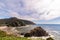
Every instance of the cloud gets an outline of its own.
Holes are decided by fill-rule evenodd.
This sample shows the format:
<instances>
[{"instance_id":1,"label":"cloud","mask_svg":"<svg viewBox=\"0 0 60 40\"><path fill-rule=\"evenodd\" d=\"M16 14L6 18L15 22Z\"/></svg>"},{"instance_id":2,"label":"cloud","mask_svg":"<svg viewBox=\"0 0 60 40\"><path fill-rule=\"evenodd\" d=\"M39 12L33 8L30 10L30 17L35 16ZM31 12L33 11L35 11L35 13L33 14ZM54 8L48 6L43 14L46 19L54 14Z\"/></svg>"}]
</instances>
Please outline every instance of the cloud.
<instances>
[{"instance_id":1,"label":"cloud","mask_svg":"<svg viewBox=\"0 0 60 40\"><path fill-rule=\"evenodd\" d=\"M4 7L6 5L4 3L0 2L0 9Z\"/></svg>"},{"instance_id":2,"label":"cloud","mask_svg":"<svg viewBox=\"0 0 60 40\"><path fill-rule=\"evenodd\" d=\"M6 0L4 1L5 0L0 0L0 6L1 4L0 9L0 10L5 11L5 13L6 17L8 13L8 16L17 17L22 19L31 20L49 20L53 19L57 17L60 17L60 5L59 7L60 3L59 1L60 1L60 0Z\"/></svg>"},{"instance_id":3,"label":"cloud","mask_svg":"<svg viewBox=\"0 0 60 40\"><path fill-rule=\"evenodd\" d=\"M20 19L31 20L35 20L35 19L27 15L28 16L24 16L17 14L19 13L13 12L12 11L9 15L12 17L16 17Z\"/></svg>"}]
</instances>

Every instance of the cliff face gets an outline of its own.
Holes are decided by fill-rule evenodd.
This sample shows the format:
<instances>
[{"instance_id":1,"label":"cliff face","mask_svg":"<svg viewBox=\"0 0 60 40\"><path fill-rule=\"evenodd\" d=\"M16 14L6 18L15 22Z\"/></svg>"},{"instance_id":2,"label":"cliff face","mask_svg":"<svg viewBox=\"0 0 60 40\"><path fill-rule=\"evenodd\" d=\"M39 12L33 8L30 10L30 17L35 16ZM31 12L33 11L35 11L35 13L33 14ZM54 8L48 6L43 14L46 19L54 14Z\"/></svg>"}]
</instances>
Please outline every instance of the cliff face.
<instances>
[{"instance_id":1,"label":"cliff face","mask_svg":"<svg viewBox=\"0 0 60 40\"><path fill-rule=\"evenodd\" d=\"M11 18L1 19L0 20L0 26L4 26L2 25L7 26L14 26L12 27L21 26L30 25L31 24L32 25L36 23L31 22L31 21L19 19L14 17Z\"/></svg>"}]
</instances>

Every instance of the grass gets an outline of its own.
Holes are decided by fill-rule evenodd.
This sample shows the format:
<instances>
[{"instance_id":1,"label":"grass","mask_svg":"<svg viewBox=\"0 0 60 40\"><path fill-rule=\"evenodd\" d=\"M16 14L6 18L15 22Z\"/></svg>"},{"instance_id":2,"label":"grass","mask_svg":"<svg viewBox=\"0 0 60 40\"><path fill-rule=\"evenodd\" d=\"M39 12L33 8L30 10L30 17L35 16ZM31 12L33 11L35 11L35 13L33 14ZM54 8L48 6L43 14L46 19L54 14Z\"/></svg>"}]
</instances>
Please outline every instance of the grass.
<instances>
[{"instance_id":1,"label":"grass","mask_svg":"<svg viewBox=\"0 0 60 40\"><path fill-rule=\"evenodd\" d=\"M28 37L17 37L11 36L8 36L4 37L0 37L0 40L44 40L40 38L38 39L33 39L35 38L31 39L28 39Z\"/></svg>"},{"instance_id":2,"label":"grass","mask_svg":"<svg viewBox=\"0 0 60 40\"><path fill-rule=\"evenodd\" d=\"M28 39L28 37L19 37L11 36L8 36L4 37L0 37L0 40L46 40L41 38L33 39L35 38L31 39ZM49 38L47 39L49 40L53 40L55 39Z\"/></svg>"},{"instance_id":3,"label":"grass","mask_svg":"<svg viewBox=\"0 0 60 40\"><path fill-rule=\"evenodd\" d=\"M10 37L6 36L8 37L0 37L0 40L31 40L25 37L21 38L23 37Z\"/></svg>"},{"instance_id":4,"label":"grass","mask_svg":"<svg viewBox=\"0 0 60 40\"><path fill-rule=\"evenodd\" d=\"M0 40L45 40L41 38L40 38L34 39L36 38L24 37L18 37L11 34L12 35L7 35L6 32L0 30ZM50 37L51 38L45 39L48 40L54 40L54 39Z\"/></svg>"}]
</instances>

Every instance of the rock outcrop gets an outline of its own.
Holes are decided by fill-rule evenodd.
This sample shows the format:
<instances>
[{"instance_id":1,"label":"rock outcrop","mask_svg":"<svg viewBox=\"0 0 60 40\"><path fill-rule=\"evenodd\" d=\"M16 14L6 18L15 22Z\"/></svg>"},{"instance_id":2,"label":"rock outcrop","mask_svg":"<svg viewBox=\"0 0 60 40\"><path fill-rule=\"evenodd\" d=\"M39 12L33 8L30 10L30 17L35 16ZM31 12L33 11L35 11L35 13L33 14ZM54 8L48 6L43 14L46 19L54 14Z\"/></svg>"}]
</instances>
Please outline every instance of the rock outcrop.
<instances>
[{"instance_id":1,"label":"rock outcrop","mask_svg":"<svg viewBox=\"0 0 60 40\"><path fill-rule=\"evenodd\" d=\"M35 27L37 28L32 29L30 32L25 34L24 36L27 37L31 37L32 36L37 37L48 36L48 34L45 30L40 27Z\"/></svg>"},{"instance_id":2,"label":"rock outcrop","mask_svg":"<svg viewBox=\"0 0 60 40\"><path fill-rule=\"evenodd\" d=\"M42 37L42 36L48 36L48 33L43 29L41 27L35 27L36 28L30 29L30 27L27 28L25 29L28 29L28 30L26 30L22 28L21 30L18 30L17 27L7 27L6 25L5 27L3 26L3 27L0 27L0 30L4 31L4 32L6 32L9 36L11 34L15 35L16 36L24 35L24 37L31 37L34 36L34 37ZM28 31L28 30L30 30ZM32 26L33 27L33 26ZM18 27L19 28L19 27ZM25 32L24 32L25 31Z\"/></svg>"},{"instance_id":3,"label":"rock outcrop","mask_svg":"<svg viewBox=\"0 0 60 40\"><path fill-rule=\"evenodd\" d=\"M4 19L0 19L0 28L1 26L0 30L4 31L8 34L20 35L23 34L25 38L26 37L33 37L31 36L37 37L48 36L48 34L44 29L40 27L34 26L33 25L35 25L35 23L31 22L31 21L19 19L14 17L10 18ZM5 25L5 29L4 27ZM27 25L27 26L26 27L26 25ZM3 26L3 27L2 28L2 26ZM20 27L21 27L21 28L20 29ZM31 26L31 25L32 25L32 26Z\"/></svg>"}]
</instances>

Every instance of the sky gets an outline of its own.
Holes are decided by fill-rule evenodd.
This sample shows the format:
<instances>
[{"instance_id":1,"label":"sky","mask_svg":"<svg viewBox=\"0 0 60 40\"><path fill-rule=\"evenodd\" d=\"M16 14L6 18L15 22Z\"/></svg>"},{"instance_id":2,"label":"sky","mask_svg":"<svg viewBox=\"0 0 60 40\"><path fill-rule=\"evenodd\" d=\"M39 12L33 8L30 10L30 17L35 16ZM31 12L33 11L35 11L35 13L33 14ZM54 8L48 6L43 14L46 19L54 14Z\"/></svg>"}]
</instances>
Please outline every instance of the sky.
<instances>
[{"instance_id":1,"label":"sky","mask_svg":"<svg viewBox=\"0 0 60 40\"><path fill-rule=\"evenodd\" d=\"M16 17L20 19L23 19L32 21L38 24L60 24L60 0L0 0L0 19L3 18Z\"/></svg>"}]
</instances>

